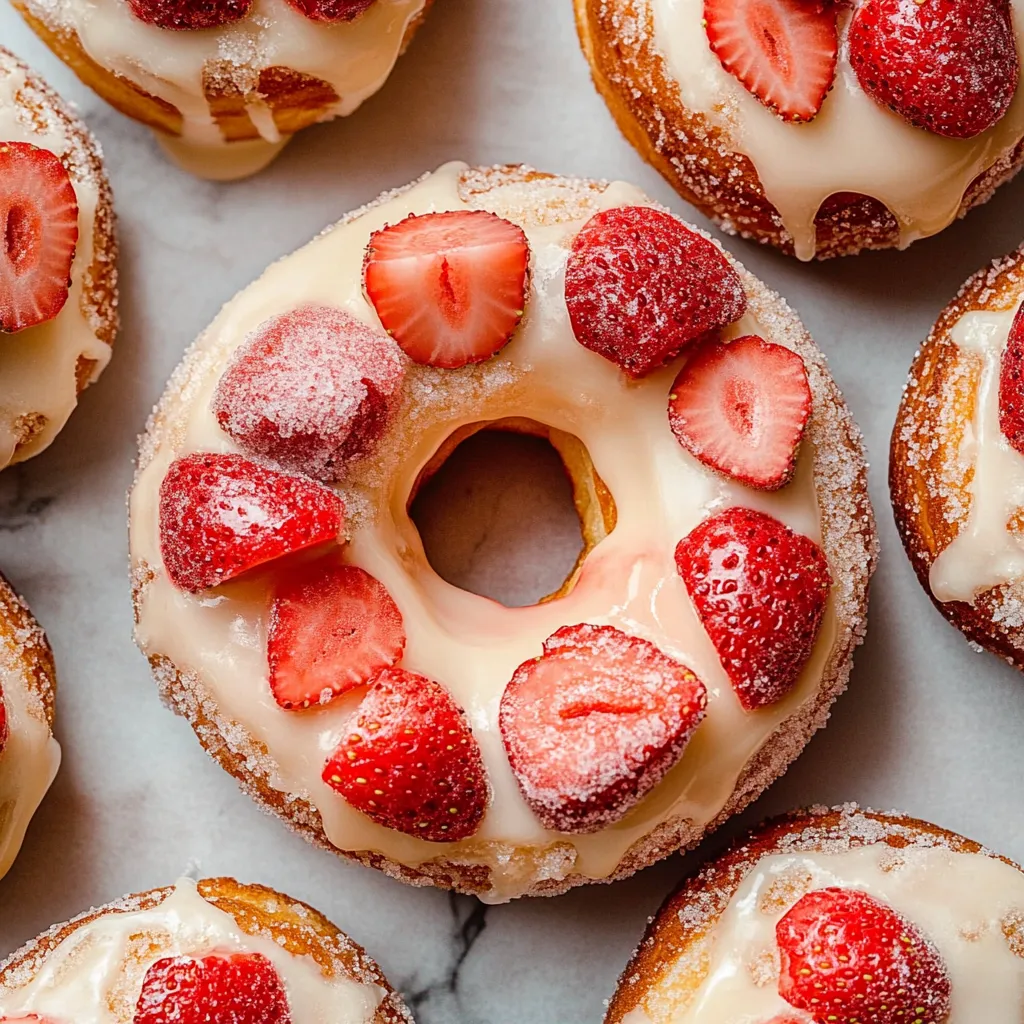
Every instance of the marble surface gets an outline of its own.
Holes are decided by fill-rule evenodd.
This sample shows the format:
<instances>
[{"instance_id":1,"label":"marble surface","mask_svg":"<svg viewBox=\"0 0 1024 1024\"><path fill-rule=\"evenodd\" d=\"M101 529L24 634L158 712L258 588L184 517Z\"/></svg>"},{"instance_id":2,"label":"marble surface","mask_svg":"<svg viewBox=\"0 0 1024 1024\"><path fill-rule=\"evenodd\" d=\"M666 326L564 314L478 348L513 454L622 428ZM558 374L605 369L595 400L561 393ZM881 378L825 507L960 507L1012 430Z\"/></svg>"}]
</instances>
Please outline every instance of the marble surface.
<instances>
[{"instance_id":1,"label":"marble surface","mask_svg":"<svg viewBox=\"0 0 1024 1024\"><path fill-rule=\"evenodd\" d=\"M690 212L620 137L591 85L576 43L569 0L442 0L384 90L350 119L304 132L269 170L246 182L220 186L195 181L164 162L149 134L92 95L38 42L5 4L0 9L0 38L78 103L106 150L121 223L123 328L112 363L49 452L0 476L0 565L29 600L52 638L60 674L59 735L65 754L63 770L31 829L20 860L0 886L0 954L88 905L165 882L187 869L266 882L318 906L368 947L408 998L422 1024L595 1024L644 923L688 866L676 857L624 883L494 908L432 890L415 890L311 848L258 811L201 751L187 725L160 706L144 660L131 643L124 495L131 478L136 436L184 348L232 293L338 215L452 157L480 163L525 161L560 173L629 178L683 214ZM1011 856L1023 859L1024 688L1018 675L992 657L975 653L932 609L903 556L889 512L885 482L888 437L907 365L937 312L968 274L1024 236L1023 179L941 236L909 250L808 267L745 243L728 243L748 266L791 299L825 351L868 440L884 556L874 587L869 638L830 726L754 808L704 846L705 856L762 815L809 802L856 800L885 808L898 806L972 836ZM477 589L506 587L509 602L529 601L550 587L542 574L578 544L559 477L526 446L499 460L471 453L423 508L423 528L447 574ZM464 533L457 512L485 507L482 532Z\"/></svg>"}]
</instances>

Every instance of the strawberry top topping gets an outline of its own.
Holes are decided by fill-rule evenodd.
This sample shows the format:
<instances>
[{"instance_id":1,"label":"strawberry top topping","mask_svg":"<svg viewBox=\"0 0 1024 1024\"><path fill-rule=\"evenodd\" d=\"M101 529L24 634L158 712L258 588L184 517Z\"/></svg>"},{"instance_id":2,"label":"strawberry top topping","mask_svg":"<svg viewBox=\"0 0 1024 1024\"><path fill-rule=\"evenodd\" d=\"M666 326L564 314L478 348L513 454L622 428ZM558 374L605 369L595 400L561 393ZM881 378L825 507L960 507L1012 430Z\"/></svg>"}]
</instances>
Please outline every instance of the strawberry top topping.
<instances>
[{"instance_id":1,"label":"strawberry top topping","mask_svg":"<svg viewBox=\"0 0 1024 1024\"><path fill-rule=\"evenodd\" d=\"M333 23L352 21L373 6L376 0L287 0L291 5L311 20L316 22Z\"/></svg>"},{"instance_id":2,"label":"strawberry top topping","mask_svg":"<svg viewBox=\"0 0 1024 1024\"><path fill-rule=\"evenodd\" d=\"M586 223L573 242L566 269L565 294L572 327L578 341L638 378L665 364L693 341L740 318L746 310L746 297L739 277L719 247L667 213L650 207L618 207L598 213Z\"/></svg>"},{"instance_id":3,"label":"strawberry top topping","mask_svg":"<svg viewBox=\"0 0 1024 1024\"><path fill-rule=\"evenodd\" d=\"M253 0L128 0L128 4L136 18L147 23L169 30L198 30L216 28L240 20L248 14Z\"/></svg>"},{"instance_id":4,"label":"strawberry top topping","mask_svg":"<svg viewBox=\"0 0 1024 1024\"><path fill-rule=\"evenodd\" d=\"M999 387L999 422L1001 431L1015 450L1024 455L1024 306L1020 306L1014 317L1001 361Z\"/></svg>"}]
</instances>

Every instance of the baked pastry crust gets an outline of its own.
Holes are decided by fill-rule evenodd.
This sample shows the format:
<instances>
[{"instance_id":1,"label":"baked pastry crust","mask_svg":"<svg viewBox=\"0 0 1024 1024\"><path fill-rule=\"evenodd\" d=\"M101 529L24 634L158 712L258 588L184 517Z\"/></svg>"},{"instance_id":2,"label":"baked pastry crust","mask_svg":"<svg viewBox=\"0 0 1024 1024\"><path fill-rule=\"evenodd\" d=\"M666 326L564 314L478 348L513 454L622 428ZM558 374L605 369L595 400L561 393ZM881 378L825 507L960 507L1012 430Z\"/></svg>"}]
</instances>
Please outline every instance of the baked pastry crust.
<instances>
[{"instance_id":1,"label":"baked pastry crust","mask_svg":"<svg viewBox=\"0 0 1024 1024\"><path fill-rule=\"evenodd\" d=\"M0 671L15 673L23 680L29 692L38 701L52 734L55 714L56 676L52 651L44 631L35 619L24 600L16 593L4 576L0 573Z\"/></svg>"}]
</instances>

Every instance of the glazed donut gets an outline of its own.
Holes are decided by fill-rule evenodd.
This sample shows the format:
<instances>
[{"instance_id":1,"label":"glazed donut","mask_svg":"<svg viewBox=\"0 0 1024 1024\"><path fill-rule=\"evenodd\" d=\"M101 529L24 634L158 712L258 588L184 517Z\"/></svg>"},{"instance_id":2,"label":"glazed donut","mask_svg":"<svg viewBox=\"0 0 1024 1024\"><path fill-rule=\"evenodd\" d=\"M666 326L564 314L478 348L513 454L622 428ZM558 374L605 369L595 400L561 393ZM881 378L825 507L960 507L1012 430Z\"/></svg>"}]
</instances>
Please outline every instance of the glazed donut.
<instances>
[{"instance_id":1,"label":"glazed donut","mask_svg":"<svg viewBox=\"0 0 1024 1024\"><path fill-rule=\"evenodd\" d=\"M316 123L349 114L382 86L425 15L433 0L59 0L14 0L14 4L37 34L89 86L121 112L153 128L166 153L185 169L206 178L225 180L252 174L269 164L296 131Z\"/></svg>"},{"instance_id":2,"label":"glazed donut","mask_svg":"<svg viewBox=\"0 0 1024 1024\"><path fill-rule=\"evenodd\" d=\"M355 213L267 272L226 306L180 365L147 428L130 504L136 635L171 706L190 720L204 746L254 797L313 841L414 883L453 887L495 901L624 876L700 838L755 797L797 756L847 682L853 648L861 638L875 543L860 437L819 352L792 311L713 243L626 185L554 177L523 168L474 169L451 164ZM418 488L466 436L489 427L548 437L571 477L585 543L579 562L558 594L530 608L508 608L445 583L431 568L407 509ZM754 578L780 580L771 595Z\"/></svg>"},{"instance_id":3,"label":"glazed donut","mask_svg":"<svg viewBox=\"0 0 1024 1024\"><path fill-rule=\"evenodd\" d=\"M894 0L806 3L801 0L574 0L579 34L595 82L625 136L688 202L729 232L772 245L806 260L907 245L944 228L1016 174L1024 157L1024 97L1017 93L1023 22L1015 0L976 0L957 4L924 0L911 9Z\"/></svg>"},{"instance_id":4,"label":"glazed donut","mask_svg":"<svg viewBox=\"0 0 1024 1024\"><path fill-rule=\"evenodd\" d=\"M53 736L54 706L56 683L52 652L44 633L25 604L0 575L0 879L7 873L21 848L29 823L53 780L60 764L60 748Z\"/></svg>"},{"instance_id":5,"label":"glazed donut","mask_svg":"<svg viewBox=\"0 0 1024 1024\"><path fill-rule=\"evenodd\" d=\"M1021 277L1024 250L1019 250L973 275L942 313L913 362L892 435L889 476L892 504L903 543L923 586L941 613L972 642L995 653L1019 668L1024 667L1024 555L1019 543L1024 502L1024 442L1019 429L1022 389L1019 365L1024 334L1020 309L1024 288Z\"/></svg>"},{"instance_id":6,"label":"glazed donut","mask_svg":"<svg viewBox=\"0 0 1024 1024\"><path fill-rule=\"evenodd\" d=\"M1024 882L1019 866L950 831L900 814L881 814L849 806L800 812L768 822L690 878L664 903L622 976L604 1024L720 1024L743 1021L752 1024L969 1024L1016 1024L1024 1001Z\"/></svg>"},{"instance_id":7,"label":"glazed donut","mask_svg":"<svg viewBox=\"0 0 1024 1024\"><path fill-rule=\"evenodd\" d=\"M378 967L366 953L313 908L264 886L242 884L230 878L182 879L173 886L131 895L51 928L0 963L0 1021L44 1021L48 1024L67 1024L82 1019L109 1020L125 1024L155 1024L166 1021L203 1020L218 1024L258 1021L262 1024L286 1024L290 1021L330 1021L334 1024L411 1024L413 1019Z\"/></svg>"},{"instance_id":8,"label":"glazed donut","mask_svg":"<svg viewBox=\"0 0 1024 1024\"><path fill-rule=\"evenodd\" d=\"M82 390L97 379L108 362L118 325L116 255L112 201L99 147L81 122L49 87L9 52L0 47L0 335L0 468L28 459L49 446L68 419Z\"/></svg>"}]
</instances>

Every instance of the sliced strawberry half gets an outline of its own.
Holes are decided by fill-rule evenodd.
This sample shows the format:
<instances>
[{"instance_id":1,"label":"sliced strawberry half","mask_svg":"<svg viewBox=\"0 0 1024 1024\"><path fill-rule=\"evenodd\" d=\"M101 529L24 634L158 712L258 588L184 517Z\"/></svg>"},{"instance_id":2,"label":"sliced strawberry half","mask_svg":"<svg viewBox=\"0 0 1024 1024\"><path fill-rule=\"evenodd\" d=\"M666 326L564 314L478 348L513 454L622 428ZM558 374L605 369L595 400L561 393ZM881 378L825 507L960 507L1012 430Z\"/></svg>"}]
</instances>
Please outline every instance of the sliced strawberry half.
<instances>
[{"instance_id":1,"label":"sliced strawberry half","mask_svg":"<svg viewBox=\"0 0 1024 1024\"><path fill-rule=\"evenodd\" d=\"M148 24L171 30L198 30L215 28L235 22L245 17L251 8L253 0L128 0L129 7L136 18Z\"/></svg>"},{"instance_id":2,"label":"sliced strawberry half","mask_svg":"<svg viewBox=\"0 0 1024 1024\"><path fill-rule=\"evenodd\" d=\"M488 359L510 340L524 313L528 282L529 245L521 228L489 212L467 210L415 215L373 234L367 247L364 270L365 290L385 328L414 362L452 369Z\"/></svg>"},{"instance_id":3,"label":"sliced strawberry half","mask_svg":"<svg viewBox=\"0 0 1024 1024\"><path fill-rule=\"evenodd\" d=\"M818 1024L943 1024L950 1012L950 978L940 953L916 926L886 904L861 891L834 887L814 891L801 898L777 924L776 937L781 960L779 993L791 1006L807 1011Z\"/></svg>"},{"instance_id":4,"label":"sliced strawberry half","mask_svg":"<svg viewBox=\"0 0 1024 1024\"><path fill-rule=\"evenodd\" d=\"M1015 450L1024 455L1024 304L1017 311L1012 322L1006 347L1001 358L998 402L999 406L999 423L1001 431Z\"/></svg>"},{"instance_id":5,"label":"sliced strawberry half","mask_svg":"<svg viewBox=\"0 0 1024 1024\"><path fill-rule=\"evenodd\" d=\"M506 689L500 705L499 724L509 762L527 802L545 828L566 833L593 833L622 818L676 763L705 713L706 689L692 672L648 642L611 627L584 624L562 627L544 642L542 655L519 666Z\"/></svg>"},{"instance_id":6,"label":"sliced strawberry half","mask_svg":"<svg viewBox=\"0 0 1024 1024\"><path fill-rule=\"evenodd\" d=\"M703 625L744 708L751 711L780 701L793 687L814 646L832 586L826 556L814 542L764 513L734 506L702 522L676 547L676 564Z\"/></svg>"},{"instance_id":7,"label":"sliced strawberry half","mask_svg":"<svg viewBox=\"0 0 1024 1024\"><path fill-rule=\"evenodd\" d=\"M351 21L372 7L376 0L287 0L291 5L312 21L330 24Z\"/></svg>"},{"instance_id":8,"label":"sliced strawberry half","mask_svg":"<svg viewBox=\"0 0 1024 1024\"><path fill-rule=\"evenodd\" d=\"M837 18L838 5L827 0L812 3L807 0L704 0L704 24L710 46L727 72L735 77L751 94L785 121L809 121L817 115L835 79L838 49Z\"/></svg>"},{"instance_id":9,"label":"sliced strawberry half","mask_svg":"<svg viewBox=\"0 0 1024 1024\"><path fill-rule=\"evenodd\" d=\"M321 565L296 569L282 577L275 590L268 639L271 690L279 705L289 711L326 703L350 689L369 682L400 659L406 641L401 613L385 587L365 570L353 565Z\"/></svg>"},{"instance_id":10,"label":"sliced strawberry half","mask_svg":"<svg viewBox=\"0 0 1024 1024\"><path fill-rule=\"evenodd\" d=\"M464 713L444 687L423 675L394 668L385 670L368 690L347 729L347 734L324 768L323 780L357 809L382 826L432 842L452 842L468 838L478 830L490 796L481 752Z\"/></svg>"},{"instance_id":11,"label":"sliced strawberry half","mask_svg":"<svg viewBox=\"0 0 1024 1024\"><path fill-rule=\"evenodd\" d=\"M69 293L72 267L79 235L77 195L67 171L56 154L23 142L0 142L0 331L11 333L26 329L55 318L64 306Z\"/></svg>"},{"instance_id":12,"label":"sliced strawberry half","mask_svg":"<svg viewBox=\"0 0 1024 1024\"><path fill-rule=\"evenodd\" d=\"M633 377L641 377L664 365L690 343L741 318L747 307L742 282L720 248L666 212L649 207L622 207L606 210L589 219L575 239L566 266L565 295L573 331L578 342L612 362Z\"/></svg>"},{"instance_id":13,"label":"sliced strawberry half","mask_svg":"<svg viewBox=\"0 0 1024 1024\"><path fill-rule=\"evenodd\" d=\"M222 583L261 564L305 548L337 539L344 522L344 505L334 492L305 477L283 474L235 454L195 453L173 461L161 485L159 504L160 552L169 578L177 588L195 593Z\"/></svg>"},{"instance_id":14,"label":"sliced strawberry half","mask_svg":"<svg viewBox=\"0 0 1024 1024\"><path fill-rule=\"evenodd\" d=\"M206 956L200 959L184 956L159 959L147 970L135 1011L133 1024L290 1024L290 1010L284 985L272 962L260 953L225 953Z\"/></svg>"},{"instance_id":15,"label":"sliced strawberry half","mask_svg":"<svg viewBox=\"0 0 1024 1024\"><path fill-rule=\"evenodd\" d=\"M792 350L751 335L726 343L714 341L704 344L687 362L675 380L669 399L669 424L680 444L704 464L755 488L774 491L789 482L795 469L797 453L811 409L812 397L803 360Z\"/></svg>"}]
</instances>

